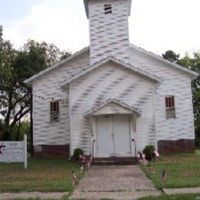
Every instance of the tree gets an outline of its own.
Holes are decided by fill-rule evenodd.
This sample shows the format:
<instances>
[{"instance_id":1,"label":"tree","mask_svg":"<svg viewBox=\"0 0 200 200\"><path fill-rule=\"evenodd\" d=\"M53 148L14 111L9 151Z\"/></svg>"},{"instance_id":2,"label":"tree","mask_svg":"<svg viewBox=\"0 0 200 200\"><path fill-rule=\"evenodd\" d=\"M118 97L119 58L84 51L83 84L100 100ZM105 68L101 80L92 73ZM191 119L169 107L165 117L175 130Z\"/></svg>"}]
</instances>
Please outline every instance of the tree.
<instances>
[{"instance_id":1,"label":"tree","mask_svg":"<svg viewBox=\"0 0 200 200\"><path fill-rule=\"evenodd\" d=\"M9 41L4 41L2 35L2 29L0 29L0 114L3 118L2 122L0 125L1 130L3 130L3 139L7 140L11 138L12 131L15 126L20 124L22 118L30 112L31 94L31 89L26 86L23 82L24 80L37 73L58 62L65 57L69 56L71 53L60 51L54 44L48 44L45 42L40 43L30 40L25 44L23 49L20 51L13 48Z\"/></svg>"},{"instance_id":2,"label":"tree","mask_svg":"<svg viewBox=\"0 0 200 200\"><path fill-rule=\"evenodd\" d=\"M15 95L16 96L18 90L18 86L16 82L16 75L13 68L15 57L16 59L16 52L12 47L12 46L9 41L4 41L1 37L0 52L0 113L3 117L3 121L2 126L5 127L4 132L8 132L8 128L10 124L10 119L14 114L14 112L13 107L14 107L16 103L12 101Z\"/></svg>"},{"instance_id":3,"label":"tree","mask_svg":"<svg viewBox=\"0 0 200 200\"><path fill-rule=\"evenodd\" d=\"M49 44L45 42L43 42L39 43L33 40L28 40L26 44L24 44L24 49L23 47L22 51L19 51L19 57L16 59L19 61L21 57L21 59L26 62L26 66L23 62L19 65L16 67L21 68L24 70L24 67L29 70L33 70L32 73L28 74L27 78L38 72L59 62L64 59L65 59L71 55L72 54L66 51L62 51L57 47L53 44ZM22 64L23 66L20 65ZM24 59L23 57L24 55Z\"/></svg>"},{"instance_id":4,"label":"tree","mask_svg":"<svg viewBox=\"0 0 200 200\"><path fill-rule=\"evenodd\" d=\"M180 55L178 54L177 54L171 50L167 50L163 55L162 53L162 57L174 63L176 63L179 59Z\"/></svg>"}]
</instances>

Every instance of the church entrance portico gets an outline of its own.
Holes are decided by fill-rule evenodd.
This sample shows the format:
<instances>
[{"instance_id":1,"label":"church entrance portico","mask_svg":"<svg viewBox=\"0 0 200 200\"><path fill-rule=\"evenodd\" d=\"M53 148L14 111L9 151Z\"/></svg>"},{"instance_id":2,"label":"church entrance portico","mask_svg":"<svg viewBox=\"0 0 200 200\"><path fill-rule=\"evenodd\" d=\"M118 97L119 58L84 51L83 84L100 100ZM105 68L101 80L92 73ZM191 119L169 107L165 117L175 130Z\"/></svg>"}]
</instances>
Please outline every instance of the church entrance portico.
<instances>
[{"instance_id":1,"label":"church entrance portico","mask_svg":"<svg viewBox=\"0 0 200 200\"><path fill-rule=\"evenodd\" d=\"M92 124L92 137L93 137L92 141L94 141L92 144L91 151L94 157L98 158L121 157L135 157L136 151L136 146L135 142L136 134L136 122L137 118L140 114L138 110L123 103L116 100L108 100L107 102L102 104L97 107L92 109L87 113L87 117L90 117Z\"/></svg>"}]
</instances>

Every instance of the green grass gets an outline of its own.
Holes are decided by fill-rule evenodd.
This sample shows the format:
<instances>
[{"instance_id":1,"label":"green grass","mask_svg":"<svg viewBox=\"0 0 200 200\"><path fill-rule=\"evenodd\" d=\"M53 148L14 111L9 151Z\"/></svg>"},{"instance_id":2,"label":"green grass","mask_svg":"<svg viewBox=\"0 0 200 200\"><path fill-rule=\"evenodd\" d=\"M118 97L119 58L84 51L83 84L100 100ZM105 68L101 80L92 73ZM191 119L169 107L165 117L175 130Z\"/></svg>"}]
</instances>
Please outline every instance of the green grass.
<instances>
[{"instance_id":1,"label":"green grass","mask_svg":"<svg viewBox=\"0 0 200 200\"><path fill-rule=\"evenodd\" d=\"M44 199L38 198L30 198L26 199L12 199L15 200L44 200ZM65 196L60 199L58 200L74 200L76 199L72 199L67 196ZM100 199L103 200L112 200L114 199L109 199L105 198L107 199ZM45 199L46 200L56 200L54 199ZM84 199L78 199L81 200L86 200Z\"/></svg>"},{"instance_id":2,"label":"green grass","mask_svg":"<svg viewBox=\"0 0 200 200\"><path fill-rule=\"evenodd\" d=\"M44 200L44 199L38 198L30 198L26 199L12 199L15 200ZM64 197L60 199L58 200L69 200L69 199L69 197ZM45 199L46 200L56 200L54 199ZM70 200L74 200L72 199L70 199Z\"/></svg>"},{"instance_id":3,"label":"green grass","mask_svg":"<svg viewBox=\"0 0 200 200\"><path fill-rule=\"evenodd\" d=\"M34 199L36 198L29 198L27 199L12 199L15 200L45 200L40 198L38 198ZM76 199L72 199L66 196L64 197L58 200L74 200ZM112 199L100 199L103 200L114 200ZM56 200L54 199L45 199L46 200ZM81 200L86 200L84 199L78 199Z\"/></svg>"},{"instance_id":4,"label":"green grass","mask_svg":"<svg viewBox=\"0 0 200 200\"><path fill-rule=\"evenodd\" d=\"M197 153L191 154L180 154L168 156L161 157L161 161L152 162L151 165L153 168L155 172L153 173L148 172L145 167L144 171L147 175L153 182L157 188L164 188L162 187L171 188L192 187L200 186L200 151L195 152ZM161 179L161 175L163 170L166 170L167 180L165 184L162 183Z\"/></svg>"},{"instance_id":5,"label":"green grass","mask_svg":"<svg viewBox=\"0 0 200 200\"><path fill-rule=\"evenodd\" d=\"M162 195L157 197L153 196L155 197L146 197L138 199L140 200L200 200L200 194L178 194L174 195Z\"/></svg>"},{"instance_id":6,"label":"green grass","mask_svg":"<svg viewBox=\"0 0 200 200\"><path fill-rule=\"evenodd\" d=\"M23 170L23 164L10 164L0 163L0 192L18 192L29 191L52 192L56 191L57 192L71 192L73 189L71 178L72 172L74 170L80 178L81 176L79 172L79 165L75 163L69 161L65 159L45 159L33 158L28 160L28 170Z\"/></svg>"},{"instance_id":7,"label":"green grass","mask_svg":"<svg viewBox=\"0 0 200 200\"><path fill-rule=\"evenodd\" d=\"M25 198L21 199L22 198L18 199L20 198L16 199L12 199L15 200L44 200L44 199L38 198L33 198L23 199ZM68 196L65 196L60 199L58 200L69 200L69 196L68 198ZM54 199L45 199L46 200L56 200ZM72 199L70 199L70 200L74 200Z\"/></svg>"}]
</instances>

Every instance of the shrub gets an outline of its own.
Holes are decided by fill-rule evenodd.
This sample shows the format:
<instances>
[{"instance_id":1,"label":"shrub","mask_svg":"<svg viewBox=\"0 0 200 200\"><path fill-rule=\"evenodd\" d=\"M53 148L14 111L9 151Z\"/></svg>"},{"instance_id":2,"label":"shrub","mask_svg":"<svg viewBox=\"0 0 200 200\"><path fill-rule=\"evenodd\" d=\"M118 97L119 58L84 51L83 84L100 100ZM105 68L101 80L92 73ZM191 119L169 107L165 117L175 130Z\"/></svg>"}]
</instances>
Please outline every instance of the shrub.
<instances>
[{"instance_id":1,"label":"shrub","mask_svg":"<svg viewBox=\"0 0 200 200\"><path fill-rule=\"evenodd\" d=\"M80 157L80 155L83 155L84 153L82 149L80 148L76 148L74 151L74 153L72 157L73 160L78 161Z\"/></svg>"},{"instance_id":2,"label":"shrub","mask_svg":"<svg viewBox=\"0 0 200 200\"><path fill-rule=\"evenodd\" d=\"M148 145L144 148L143 152L145 155L146 160L150 161L154 159L155 155L154 154L155 147L152 145Z\"/></svg>"},{"instance_id":3,"label":"shrub","mask_svg":"<svg viewBox=\"0 0 200 200\"><path fill-rule=\"evenodd\" d=\"M195 132L195 144L197 148L200 148L200 130L196 129Z\"/></svg>"}]
</instances>

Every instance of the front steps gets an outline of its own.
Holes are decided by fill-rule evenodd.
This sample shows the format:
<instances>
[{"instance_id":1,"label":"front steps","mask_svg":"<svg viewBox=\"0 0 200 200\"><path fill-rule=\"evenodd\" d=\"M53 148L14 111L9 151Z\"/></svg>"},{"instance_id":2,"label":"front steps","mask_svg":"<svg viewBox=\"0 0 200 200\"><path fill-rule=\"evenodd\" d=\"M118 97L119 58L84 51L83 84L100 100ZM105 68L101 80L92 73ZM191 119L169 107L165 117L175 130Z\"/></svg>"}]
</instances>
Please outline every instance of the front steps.
<instances>
[{"instance_id":1,"label":"front steps","mask_svg":"<svg viewBox=\"0 0 200 200\"><path fill-rule=\"evenodd\" d=\"M93 158L92 164L95 165L132 165L137 164L137 159L134 157L112 157L106 158L100 157L102 158L98 157L95 157L97 158Z\"/></svg>"}]
</instances>

